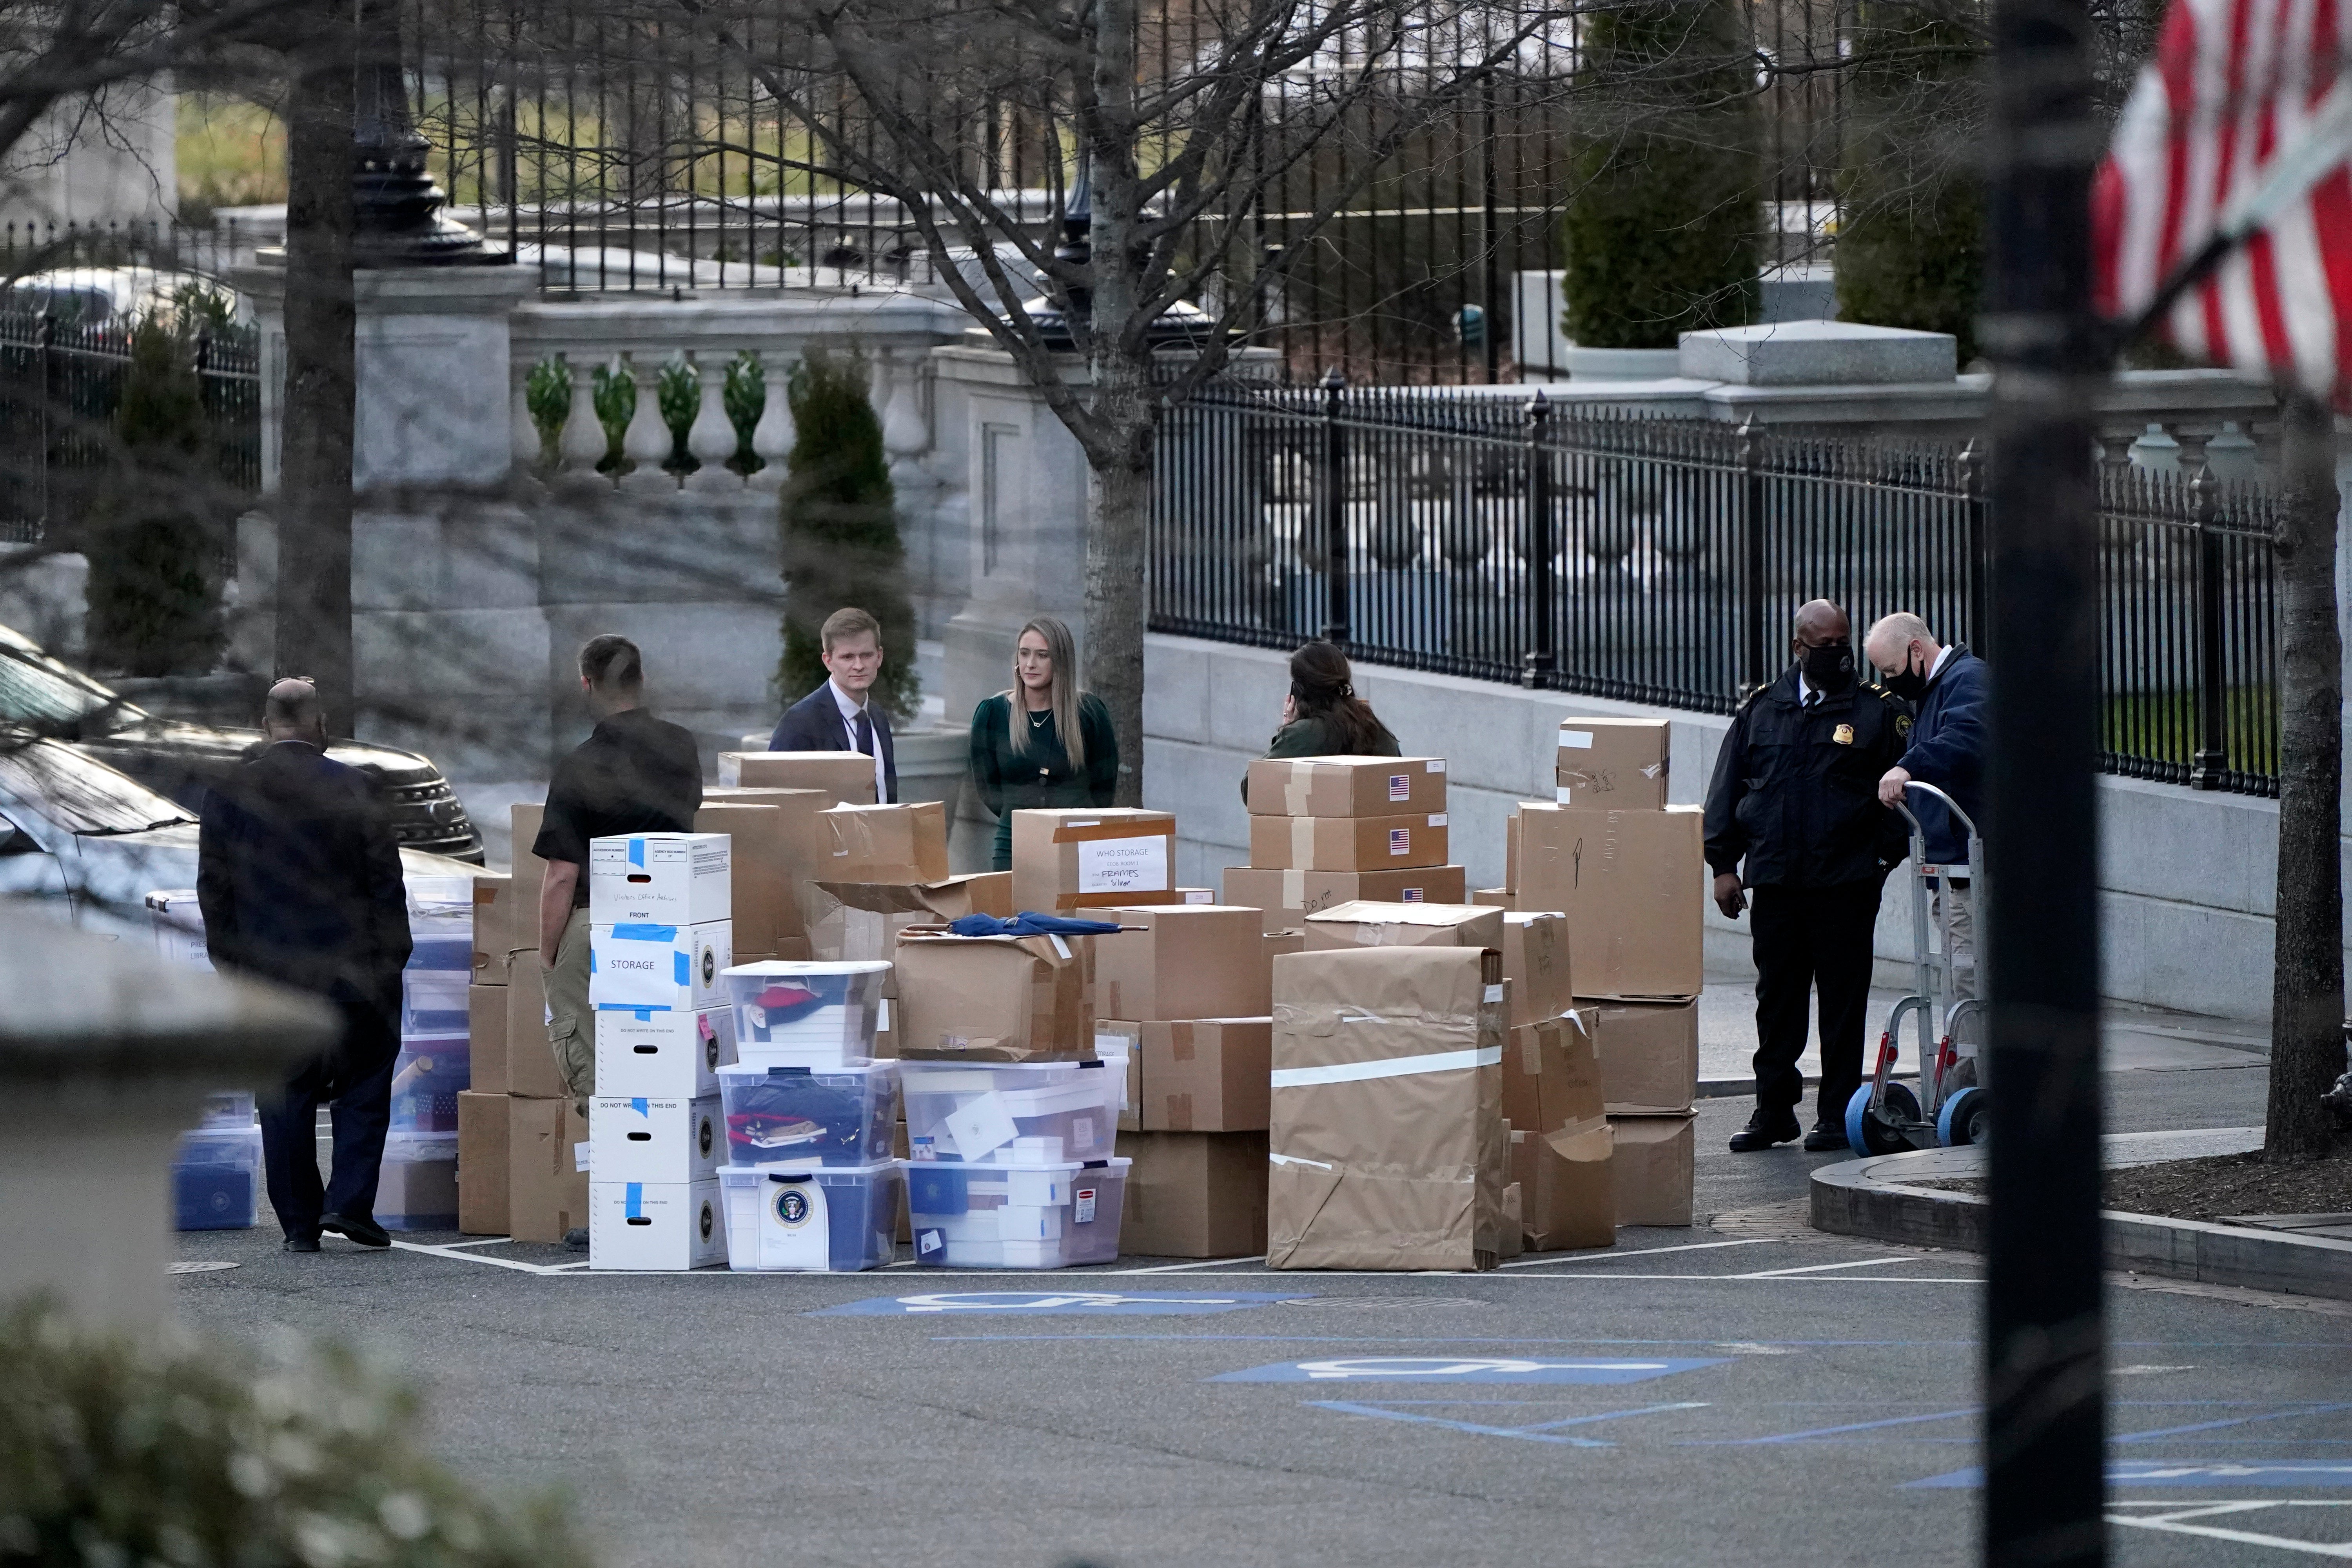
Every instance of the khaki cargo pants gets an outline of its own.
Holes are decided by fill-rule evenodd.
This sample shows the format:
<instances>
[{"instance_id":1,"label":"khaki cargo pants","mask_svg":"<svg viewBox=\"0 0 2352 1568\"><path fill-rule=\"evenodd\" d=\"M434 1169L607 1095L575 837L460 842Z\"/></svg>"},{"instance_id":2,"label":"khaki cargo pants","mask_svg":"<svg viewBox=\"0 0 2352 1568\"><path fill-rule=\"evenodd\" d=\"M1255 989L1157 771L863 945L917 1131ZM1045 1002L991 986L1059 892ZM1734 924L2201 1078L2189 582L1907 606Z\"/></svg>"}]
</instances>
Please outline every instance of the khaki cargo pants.
<instances>
[{"instance_id":1,"label":"khaki cargo pants","mask_svg":"<svg viewBox=\"0 0 2352 1568\"><path fill-rule=\"evenodd\" d=\"M589 1000L590 976L590 911L583 908L572 910L553 966L545 973L545 985L549 1009L548 1037L559 1076L585 1115L587 1100L595 1093L595 1020Z\"/></svg>"}]
</instances>

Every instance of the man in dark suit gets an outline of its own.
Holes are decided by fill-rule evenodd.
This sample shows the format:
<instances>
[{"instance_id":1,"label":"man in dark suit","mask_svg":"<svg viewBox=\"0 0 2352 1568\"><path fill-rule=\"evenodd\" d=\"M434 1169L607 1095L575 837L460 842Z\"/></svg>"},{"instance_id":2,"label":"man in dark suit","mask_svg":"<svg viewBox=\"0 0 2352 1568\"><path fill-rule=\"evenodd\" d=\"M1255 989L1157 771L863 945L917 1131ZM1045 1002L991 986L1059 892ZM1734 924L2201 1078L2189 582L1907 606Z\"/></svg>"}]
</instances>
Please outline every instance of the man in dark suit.
<instances>
[{"instance_id":1,"label":"man in dark suit","mask_svg":"<svg viewBox=\"0 0 2352 1568\"><path fill-rule=\"evenodd\" d=\"M884 657L878 620L864 609L845 607L831 614L821 626L822 659L829 673L827 681L786 710L770 738L772 752L844 751L858 752L875 758L877 802L895 805L898 791L893 739L886 711L869 699Z\"/></svg>"},{"instance_id":2,"label":"man in dark suit","mask_svg":"<svg viewBox=\"0 0 2352 1568\"><path fill-rule=\"evenodd\" d=\"M343 1019L339 1046L300 1068L260 1112L268 1192L289 1252L317 1252L322 1229L376 1248L391 1241L372 1215L390 1113L391 1082L397 1052L401 974L413 947L399 855L385 809L366 776L323 755L327 739L319 696L309 680L290 678L269 689L263 718L268 745L211 790L201 819L198 892L210 956L218 966L312 992L334 1004ZM316 1156L316 1111L322 1101L332 1107L332 1173L322 1189Z\"/></svg>"}]
</instances>

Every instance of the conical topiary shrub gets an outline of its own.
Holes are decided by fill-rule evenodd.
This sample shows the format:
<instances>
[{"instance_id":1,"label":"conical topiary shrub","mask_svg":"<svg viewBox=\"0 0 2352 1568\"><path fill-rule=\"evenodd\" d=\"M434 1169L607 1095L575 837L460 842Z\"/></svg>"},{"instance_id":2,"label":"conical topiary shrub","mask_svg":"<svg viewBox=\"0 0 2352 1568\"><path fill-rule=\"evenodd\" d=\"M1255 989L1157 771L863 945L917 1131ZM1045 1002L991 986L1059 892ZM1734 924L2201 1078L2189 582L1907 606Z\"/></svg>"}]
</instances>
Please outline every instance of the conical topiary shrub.
<instances>
[{"instance_id":1,"label":"conical topiary shrub","mask_svg":"<svg viewBox=\"0 0 2352 1568\"><path fill-rule=\"evenodd\" d=\"M825 679L818 631L826 616L845 605L865 608L880 621L886 658L873 695L896 719L911 720L919 698L915 659L916 622L906 583L905 561L880 423L870 403L866 366L861 355L812 349L787 377L787 397L795 429L781 498L782 561L786 587L782 654L776 678L781 697L789 703Z\"/></svg>"},{"instance_id":2,"label":"conical topiary shrub","mask_svg":"<svg viewBox=\"0 0 2352 1568\"><path fill-rule=\"evenodd\" d=\"M1753 58L1745 47L1739 13L1729 0L1638 0L1585 17L1580 72L1584 132L1573 151L1564 219L1563 331L1580 347L1633 349L1673 348L1681 331L1748 323L1755 317L1761 243L1761 205L1752 99Z\"/></svg>"},{"instance_id":3,"label":"conical topiary shrub","mask_svg":"<svg viewBox=\"0 0 2352 1568\"><path fill-rule=\"evenodd\" d=\"M226 495L209 464L211 432L192 344L159 322L136 326L114 420L115 460L96 487L81 523L81 543L89 563L86 635L92 661L102 668L141 678L211 670L225 645L220 562L226 531Z\"/></svg>"}]
</instances>

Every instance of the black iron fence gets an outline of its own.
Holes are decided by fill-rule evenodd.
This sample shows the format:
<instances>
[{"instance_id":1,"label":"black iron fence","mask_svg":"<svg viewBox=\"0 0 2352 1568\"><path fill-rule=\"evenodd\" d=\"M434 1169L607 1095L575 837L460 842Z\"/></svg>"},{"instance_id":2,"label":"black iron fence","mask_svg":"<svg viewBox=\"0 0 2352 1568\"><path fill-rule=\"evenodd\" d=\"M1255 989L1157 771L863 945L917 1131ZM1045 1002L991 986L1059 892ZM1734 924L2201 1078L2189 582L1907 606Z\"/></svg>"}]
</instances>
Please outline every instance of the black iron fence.
<instances>
[{"instance_id":1,"label":"black iron fence","mask_svg":"<svg viewBox=\"0 0 2352 1568\"><path fill-rule=\"evenodd\" d=\"M1333 378L1318 388L1223 383L1165 414L1152 517L1150 626L1158 631L1271 647L1328 636L1366 661L1717 713L1781 669L1797 605L1821 595L1846 607L1858 632L1884 613L1912 610L1944 636L1982 647L1986 590L1981 462L1974 449L1803 437L1591 408L1391 388L1350 390ZM2254 490L2121 468L2105 474L2102 518L2107 770L2134 776L2264 795L2276 792L2274 501Z\"/></svg>"},{"instance_id":2,"label":"black iron fence","mask_svg":"<svg viewBox=\"0 0 2352 1568\"><path fill-rule=\"evenodd\" d=\"M65 543L70 548L103 481L128 460L114 426L131 359L131 339L136 321L162 307L151 299L140 310L103 310L59 298L44 310L0 305L0 542ZM210 465L227 512L243 498L258 496L261 481L260 389L257 334L232 322L205 322L183 316L173 321L201 388ZM233 553L224 542L223 569L233 572Z\"/></svg>"}]
</instances>

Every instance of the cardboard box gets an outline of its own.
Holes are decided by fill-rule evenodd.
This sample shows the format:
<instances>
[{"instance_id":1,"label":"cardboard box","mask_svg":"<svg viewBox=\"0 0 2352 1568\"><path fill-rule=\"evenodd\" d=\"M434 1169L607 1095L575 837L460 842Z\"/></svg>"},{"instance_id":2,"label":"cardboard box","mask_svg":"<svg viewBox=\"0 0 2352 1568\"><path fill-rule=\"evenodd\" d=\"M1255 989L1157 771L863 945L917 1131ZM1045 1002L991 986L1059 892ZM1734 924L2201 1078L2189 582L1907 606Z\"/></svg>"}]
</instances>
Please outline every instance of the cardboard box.
<instances>
[{"instance_id":1,"label":"cardboard box","mask_svg":"<svg viewBox=\"0 0 2352 1568\"><path fill-rule=\"evenodd\" d=\"M1365 947L1433 945L1501 949L1503 942L1502 911L1464 904L1359 901L1341 904L1305 917L1305 952Z\"/></svg>"},{"instance_id":2,"label":"cardboard box","mask_svg":"<svg viewBox=\"0 0 2352 1568\"><path fill-rule=\"evenodd\" d=\"M1155 902L1174 890L1173 849L1176 824L1171 813L1129 808L1015 810L1012 819L1012 898L1015 910L1052 911Z\"/></svg>"},{"instance_id":3,"label":"cardboard box","mask_svg":"<svg viewBox=\"0 0 2352 1568\"><path fill-rule=\"evenodd\" d=\"M721 787L762 786L813 790L824 794L833 805L874 805L877 801L873 759L861 753L845 752L723 752L717 754L717 777Z\"/></svg>"},{"instance_id":4,"label":"cardboard box","mask_svg":"<svg viewBox=\"0 0 2352 1568\"><path fill-rule=\"evenodd\" d=\"M1288 868L1229 868L1223 873L1224 902L1261 909L1267 931L1299 928L1307 915L1349 901L1461 903L1466 901L1465 868L1457 865L1376 871L1326 871Z\"/></svg>"},{"instance_id":5,"label":"cardboard box","mask_svg":"<svg viewBox=\"0 0 2352 1568\"><path fill-rule=\"evenodd\" d=\"M718 1094L717 1068L734 1063L734 1013L730 1005L688 1013L661 1009L602 1009L597 1013L595 1047L596 1087L600 1095L689 1100Z\"/></svg>"},{"instance_id":6,"label":"cardboard box","mask_svg":"<svg viewBox=\"0 0 2352 1568\"><path fill-rule=\"evenodd\" d=\"M694 1269L727 1261L726 1236L718 1180L714 1178L688 1183L595 1182L589 1192L590 1268L669 1271Z\"/></svg>"},{"instance_id":7,"label":"cardboard box","mask_svg":"<svg viewBox=\"0 0 2352 1568\"><path fill-rule=\"evenodd\" d=\"M949 879L945 807L940 801L894 805L837 805L815 815L816 869L810 880L872 884L929 884Z\"/></svg>"},{"instance_id":8,"label":"cardboard box","mask_svg":"<svg viewBox=\"0 0 2352 1568\"><path fill-rule=\"evenodd\" d=\"M1510 981L1511 1023L1515 1026L1563 1015L1574 1005L1570 952L1566 917L1553 911L1517 911L1504 914L1501 945L1506 978Z\"/></svg>"},{"instance_id":9,"label":"cardboard box","mask_svg":"<svg viewBox=\"0 0 2352 1568\"><path fill-rule=\"evenodd\" d=\"M814 957L828 961L891 961L899 932L913 926L941 924L974 912L1010 918L1010 873L978 873L925 884L902 884L821 881L805 884L802 891L807 934Z\"/></svg>"},{"instance_id":10,"label":"cardboard box","mask_svg":"<svg viewBox=\"0 0 2352 1568\"><path fill-rule=\"evenodd\" d=\"M1515 807L1506 819L1506 847L1504 891L1507 895L1505 908L1512 907L1517 891L1517 869L1519 862L1519 820L1517 811Z\"/></svg>"},{"instance_id":11,"label":"cardboard box","mask_svg":"<svg viewBox=\"0 0 2352 1568\"><path fill-rule=\"evenodd\" d=\"M1123 930L1093 938L1097 1014L1120 1019L1150 1020L1264 1016L1270 1011L1270 971L1259 910L1232 906L1164 905L1106 909L1100 917L1118 921Z\"/></svg>"},{"instance_id":12,"label":"cardboard box","mask_svg":"<svg viewBox=\"0 0 2352 1568\"><path fill-rule=\"evenodd\" d=\"M589 1173L587 1168L589 1128L571 1100L509 1098L509 1232L517 1241L560 1243L567 1231L587 1226Z\"/></svg>"},{"instance_id":13,"label":"cardboard box","mask_svg":"<svg viewBox=\"0 0 2352 1568\"><path fill-rule=\"evenodd\" d=\"M1506 888L1471 889L1468 901L1478 906L1502 909L1508 909L1510 902L1510 895Z\"/></svg>"},{"instance_id":14,"label":"cardboard box","mask_svg":"<svg viewBox=\"0 0 2352 1568\"><path fill-rule=\"evenodd\" d=\"M1684 999L1697 995L1703 985L1702 911L1706 885L1700 808L1673 805L1663 810L1592 810L1530 803L1520 805L1517 908L1565 912L1578 994L1595 998Z\"/></svg>"},{"instance_id":15,"label":"cardboard box","mask_svg":"<svg viewBox=\"0 0 2352 1568\"><path fill-rule=\"evenodd\" d=\"M1170 901L1187 904L1207 905L1218 902L1214 889L1207 888L1177 888Z\"/></svg>"},{"instance_id":16,"label":"cardboard box","mask_svg":"<svg viewBox=\"0 0 2352 1568\"><path fill-rule=\"evenodd\" d=\"M468 1235L508 1235L509 1230L509 1098L505 1094L469 1089L457 1094L458 1147L458 1230Z\"/></svg>"},{"instance_id":17,"label":"cardboard box","mask_svg":"<svg viewBox=\"0 0 2352 1568\"><path fill-rule=\"evenodd\" d=\"M601 1094L590 1101L591 1176L595 1183L628 1182L667 1184L689 1183L713 1178L719 1164L726 1163L727 1139L720 1098L621 1097Z\"/></svg>"},{"instance_id":18,"label":"cardboard box","mask_svg":"<svg viewBox=\"0 0 2352 1568\"><path fill-rule=\"evenodd\" d=\"M721 973L733 963L730 922L723 920L695 925L595 923L591 926L590 1003L594 1007L663 1008L687 1013L730 1005Z\"/></svg>"},{"instance_id":19,"label":"cardboard box","mask_svg":"<svg viewBox=\"0 0 2352 1568\"><path fill-rule=\"evenodd\" d=\"M1633 718L1563 720L1559 725L1556 804L1601 809L1660 809L1666 805L1671 730L1667 721Z\"/></svg>"},{"instance_id":20,"label":"cardboard box","mask_svg":"<svg viewBox=\"0 0 2352 1568\"><path fill-rule=\"evenodd\" d=\"M380 1163L373 1213L380 1225L392 1231L450 1230L458 1227L462 1202L457 1177L458 1156L452 1153L417 1159L387 1157Z\"/></svg>"},{"instance_id":21,"label":"cardboard box","mask_svg":"<svg viewBox=\"0 0 2352 1568\"><path fill-rule=\"evenodd\" d=\"M1586 1008L1560 1016L1511 1027L1503 1058L1503 1115L1516 1129L1548 1133L1574 1123L1595 1121L1603 1114L1601 1073L1594 1037L1594 1009Z\"/></svg>"},{"instance_id":22,"label":"cardboard box","mask_svg":"<svg viewBox=\"0 0 2352 1568\"><path fill-rule=\"evenodd\" d=\"M1123 1070L1124 1083L1118 1129L1121 1131L1138 1131L1141 1129L1140 1108L1141 1104L1139 1045L1143 1025L1139 1021L1096 1018L1094 1026L1095 1052L1116 1070Z\"/></svg>"},{"instance_id":23,"label":"cardboard box","mask_svg":"<svg viewBox=\"0 0 2352 1568\"><path fill-rule=\"evenodd\" d=\"M590 841L588 869L592 919L596 924L646 923L677 926L706 924L731 919L731 844L724 833L646 833L602 837Z\"/></svg>"},{"instance_id":24,"label":"cardboard box","mask_svg":"<svg viewBox=\"0 0 2352 1568\"><path fill-rule=\"evenodd\" d=\"M1512 1173L1521 1191L1526 1249L1534 1252L1613 1246L1617 1223L1612 1132L1607 1121L1595 1118L1547 1133L1512 1128Z\"/></svg>"},{"instance_id":25,"label":"cardboard box","mask_svg":"<svg viewBox=\"0 0 2352 1568\"><path fill-rule=\"evenodd\" d=\"M1695 1001L1671 1004L1606 1003L1597 1007L1600 1057L1604 1097L1610 1115L1671 1115L1689 1110L1694 1101L1699 1054L1697 1005Z\"/></svg>"},{"instance_id":26,"label":"cardboard box","mask_svg":"<svg viewBox=\"0 0 2352 1568\"><path fill-rule=\"evenodd\" d=\"M1264 1131L1209 1132L1125 1132L1118 1139L1118 1152L1133 1162L1128 1173L1121 1221L1120 1251L1126 1255L1201 1258L1256 1257L1266 1246L1268 1162L1266 1135Z\"/></svg>"},{"instance_id":27,"label":"cardboard box","mask_svg":"<svg viewBox=\"0 0 2352 1568\"><path fill-rule=\"evenodd\" d=\"M509 986L476 984L467 987L470 1087L476 1090L500 1095L509 1092Z\"/></svg>"},{"instance_id":28,"label":"cardboard box","mask_svg":"<svg viewBox=\"0 0 2352 1568\"><path fill-rule=\"evenodd\" d=\"M1270 991L1272 960L1286 954L1305 952L1306 942L1303 929L1293 928L1265 932L1262 938L1265 955L1269 967L1269 996Z\"/></svg>"},{"instance_id":29,"label":"cardboard box","mask_svg":"<svg viewBox=\"0 0 2352 1568\"><path fill-rule=\"evenodd\" d=\"M1130 1057L1136 1073L1140 1130L1151 1131L1265 1131L1270 1111L1271 1020L1270 1016L1144 1022L1132 1026L1139 1031Z\"/></svg>"},{"instance_id":30,"label":"cardboard box","mask_svg":"<svg viewBox=\"0 0 2352 1568\"><path fill-rule=\"evenodd\" d=\"M1678 1115L1607 1118L1614 1138L1613 1175L1617 1224L1664 1226L1686 1226L1693 1224L1695 1132L1696 1111Z\"/></svg>"},{"instance_id":31,"label":"cardboard box","mask_svg":"<svg viewBox=\"0 0 2352 1568\"><path fill-rule=\"evenodd\" d=\"M1268 1267L1405 1269L1487 1268L1498 1260L1509 1150L1500 1100L1505 1009L1498 952L1446 946L1302 952L1276 961L1269 1139Z\"/></svg>"},{"instance_id":32,"label":"cardboard box","mask_svg":"<svg viewBox=\"0 0 2352 1568\"><path fill-rule=\"evenodd\" d=\"M1260 759L1248 764L1246 795L1248 809L1254 815L1325 817L1347 817L1440 813L1447 811L1447 777L1444 759L1347 756L1295 759Z\"/></svg>"},{"instance_id":33,"label":"cardboard box","mask_svg":"<svg viewBox=\"0 0 2352 1568\"><path fill-rule=\"evenodd\" d=\"M959 938L940 928L918 928L901 935L897 952L898 1005L893 1009L901 1059L966 1059L1003 1062L1093 1059L1094 1054L1086 939L990 937Z\"/></svg>"},{"instance_id":34,"label":"cardboard box","mask_svg":"<svg viewBox=\"0 0 2352 1568\"><path fill-rule=\"evenodd\" d=\"M558 1069L549 1040L544 984L545 972L535 949L513 954L512 981L507 988L507 1092L520 1097L553 1099L568 1093Z\"/></svg>"},{"instance_id":35,"label":"cardboard box","mask_svg":"<svg viewBox=\"0 0 2352 1568\"><path fill-rule=\"evenodd\" d=\"M536 904L527 912L521 907L513 877L479 875L473 878L473 984L499 987L508 984L509 956L515 949L536 945L538 934Z\"/></svg>"},{"instance_id":36,"label":"cardboard box","mask_svg":"<svg viewBox=\"0 0 2352 1568\"><path fill-rule=\"evenodd\" d=\"M1507 1260L1523 1255L1526 1249L1525 1241L1522 1189L1517 1180L1507 1184L1504 1189L1501 1242L1498 1258Z\"/></svg>"},{"instance_id":37,"label":"cardboard box","mask_svg":"<svg viewBox=\"0 0 2352 1568\"><path fill-rule=\"evenodd\" d=\"M1363 871L1442 866L1448 858L1448 831L1445 813L1350 818L1253 816L1250 819L1250 848L1252 868L1334 871Z\"/></svg>"},{"instance_id":38,"label":"cardboard box","mask_svg":"<svg viewBox=\"0 0 2352 1568\"><path fill-rule=\"evenodd\" d=\"M775 953L779 942L805 934L796 886L811 868L814 820L824 797L803 790L772 801L707 801L694 818L697 833L724 835L730 844L730 900L734 946L740 961Z\"/></svg>"}]
</instances>

